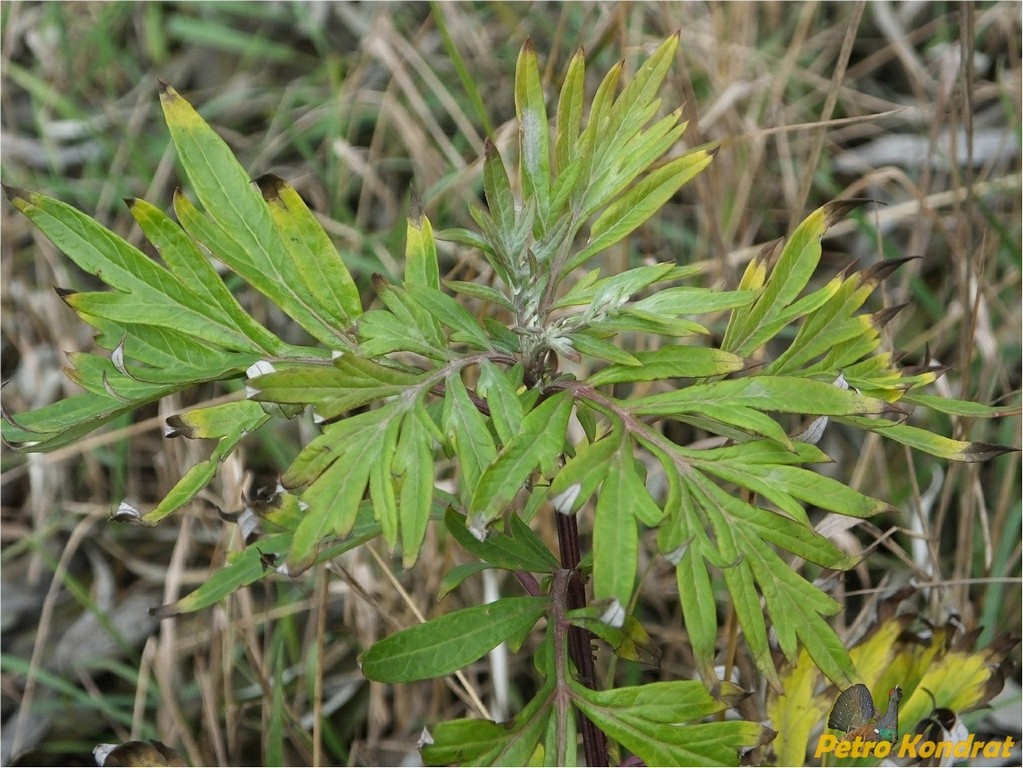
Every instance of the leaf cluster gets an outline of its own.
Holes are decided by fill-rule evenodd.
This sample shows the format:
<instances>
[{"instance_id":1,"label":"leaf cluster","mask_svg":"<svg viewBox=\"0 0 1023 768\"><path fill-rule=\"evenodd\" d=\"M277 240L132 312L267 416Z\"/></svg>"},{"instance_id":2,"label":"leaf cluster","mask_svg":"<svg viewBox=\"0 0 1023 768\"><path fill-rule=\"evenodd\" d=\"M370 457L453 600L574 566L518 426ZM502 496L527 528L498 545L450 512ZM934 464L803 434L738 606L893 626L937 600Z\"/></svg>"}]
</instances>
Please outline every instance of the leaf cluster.
<instances>
[{"instance_id":1,"label":"leaf cluster","mask_svg":"<svg viewBox=\"0 0 1023 768\"><path fill-rule=\"evenodd\" d=\"M216 439L212 457L194 466L141 522L151 524L191 502L241 440L276 417L310 411L320 428L281 477L281 488L261 511L262 532L215 577L164 612L198 610L271 571L293 575L379 535L407 568L417 561L430 520L439 520L479 562L448 574L446 592L485 567L515 571L536 593L457 611L383 640L363 654L363 672L373 680L400 682L450 674L506 640L516 646L543 616L549 626L537 657L541 689L510 725L460 720L438 726L423 756L433 762L526 763L541 743L547 763L574 763L576 711L647 763L727 763L764 738L762 726L741 722L698 722L735 703L739 692L717 679L718 585L724 586L755 665L774 688L781 687L768 632L792 664L802 648L826 677L844 688L860 677L856 665L825 619L842 607L792 567L803 560L824 569L847 570L854 562L813 527L809 507L865 519L887 505L812 470L830 458L816 445L830 421L869 431L944 458L976 462L1002 449L952 440L903 423L914 404L978 417L995 410L918 393L942 373L935 368L902 369L882 346L881 331L891 312L863 313L868 297L901 260L845 271L813 290L824 232L862 201L838 201L812 212L787 239L753 258L734 292L683 284L698 271L674 264L649 264L610 275L584 265L634 232L713 160L711 151L674 152L685 129L678 109L662 116L658 92L678 48L678 35L663 42L624 85L621 62L608 72L584 111L585 57L573 57L556 104L553 139L535 51L527 42L517 61L515 95L519 132L517 173L511 173L494 142L487 142L482 175L487 207L471 210L480 231L435 231L417 205L408 220L403 277L398 283L374 275L376 302L366 308L345 263L298 193L282 179L267 175L252 182L224 142L171 86L160 87L165 119L198 206L180 191L173 200L177 222L148 202L129 200L132 213L161 256L157 262L67 204L11 187L7 195L62 251L111 290L63 293L66 303L99 332L97 344L110 353L73 355L69 374L86 392L7 421L4 439L31 450L52 450L125 412L202 382L245 378L246 398L185 413L170 424L169 436ZM674 565L686 628L702 679L597 692L575 681L565 637L570 625L591 630L625 658L640 658L649 639L628 611L636 592L641 530L655 530L658 549ZM532 516L549 509L568 517L593 509L592 555L586 566L596 603L588 609L568 605L567 571L529 528ZM285 343L242 309L211 262L211 256L262 293L303 329L308 343ZM439 237L478 249L494 273L492 284L441 281ZM706 447L682 446L669 438L662 422L686 423L715 438ZM510 323L474 316L452 293L485 300L509 313ZM585 358L603 366L582 379L560 372L559 361ZM450 494L437 488L441 453L458 468ZM623 348L630 333L652 340L641 352ZM803 431L791 429L792 415L810 420Z\"/></svg>"}]
</instances>

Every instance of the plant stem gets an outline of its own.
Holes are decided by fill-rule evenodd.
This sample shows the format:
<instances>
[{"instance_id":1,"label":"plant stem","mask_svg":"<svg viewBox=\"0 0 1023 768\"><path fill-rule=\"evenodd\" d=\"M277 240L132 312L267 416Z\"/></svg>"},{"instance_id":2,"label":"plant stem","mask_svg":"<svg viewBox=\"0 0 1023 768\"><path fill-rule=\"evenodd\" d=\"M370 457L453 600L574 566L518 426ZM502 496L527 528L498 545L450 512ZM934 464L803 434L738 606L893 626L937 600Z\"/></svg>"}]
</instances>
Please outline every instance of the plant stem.
<instances>
[{"instance_id":1,"label":"plant stem","mask_svg":"<svg viewBox=\"0 0 1023 768\"><path fill-rule=\"evenodd\" d=\"M580 557L577 523L575 516L556 513L561 565L571 572L567 590L568 610L584 607L586 603L585 588L578 568ZM569 653L578 674L580 682L588 688L595 689L595 669L590 645L591 633L577 626L569 626ZM608 766L609 759L605 734L583 714L579 713L585 755L588 766Z\"/></svg>"}]
</instances>

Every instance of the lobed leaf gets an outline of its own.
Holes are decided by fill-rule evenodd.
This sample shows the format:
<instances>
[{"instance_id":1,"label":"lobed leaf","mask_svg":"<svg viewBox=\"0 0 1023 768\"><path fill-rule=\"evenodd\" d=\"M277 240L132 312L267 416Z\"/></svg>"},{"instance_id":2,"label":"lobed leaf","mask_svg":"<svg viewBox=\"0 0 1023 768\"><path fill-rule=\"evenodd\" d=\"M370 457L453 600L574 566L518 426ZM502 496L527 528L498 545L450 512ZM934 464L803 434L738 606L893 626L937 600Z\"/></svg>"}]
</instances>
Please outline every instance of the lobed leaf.
<instances>
[{"instance_id":1,"label":"lobed leaf","mask_svg":"<svg viewBox=\"0 0 1023 768\"><path fill-rule=\"evenodd\" d=\"M322 342L332 346L345 340L335 322L310 291L283 240L265 200L222 138L216 134L184 98L168 85L161 83L160 99L168 127L180 160L199 200L207 212L207 217L202 215L179 194L175 195L175 208L183 227L194 237L207 245L215 255L254 287L273 301L309 333Z\"/></svg>"},{"instance_id":2,"label":"lobed leaf","mask_svg":"<svg viewBox=\"0 0 1023 768\"><path fill-rule=\"evenodd\" d=\"M483 471L469 504L474 526L484 525L497 517L512 500L535 469L539 468L546 473L553 474L553 463L562 448L573 402L567 393L559 392L547 399L523 418L520 432L500 450L497 456Z\"/></svg>"},{"instance_id":3,"label":"lobed leaf","mask_svg":"<svg viewBox=\"0 0 1023 768\"><path fill-rule=\"evenodd\" d=\"M632 232L663 206L679 189L709 165L712 156L708 152L702 150L689 153L666 164L648 175L605 210L592 225L588 244L568 261L564 270L565 274L581 265L594 255L616 243Z\"/></svg>"},{"instance_id":4,"label":"lobed leaf","mask_svg":"<svg viewBox=\"0 0 1023 768\"><path fill-rule=\"evenodd\" d=\"M485 350L490 348L490 342L479 322L459 303L439 290L414 284L406 284L406 289L413 300L436 320L456 332L452 337L452 341L459 341L467 343L475 349Z\"/></svg>"},{"instance_id":5,"label":"lobed leaf","mask_svg":"<svg viewBox=\"0 0 1023 768\"><path fill-rule=\"evenodd\" d=\"M265 174L257 179L256 183L269 208L271 216L294 266L310 298L315 301L317 309L340 325L346 325L363 312L358 288L329 237L295 189L284 180L273 174Z\"/></svg>"},{"instance_id":6,"label":"lobed leaf","mask_svg":"<svg viewBox=\"0 0 1023 768\"><path fill-rule=\"evenodd\" d=\"M482 542L468 531L464 517L449 509L445 516L445 526L459 544L468 551L493 567L514 571L519 570L537 573L553 572L559 565L558 561L538 537L518 515L511 515L510 533L491 532Z\"/></svg>"},{"instance_id":7,"label":"lobed leaf","mask_svg":"<svg viewBox=\"0 0 1023 768\"><path fill-rule=\"evenodd\" d=\"M545 729L554 718L550 717L553 706L553 681L545 685L511 722L499 724L490 721L474 719L459 719L440 723L432 729L431 742L422 748L421 753L424 763L428 765L496 765L521 766L535 764L534 756Z\"/></svg>"},{"instance_id":8,"label":"lobed leaf","mask_svg":"<svg viewBox=\"0 0 1023 768\"><path fill-rule=\"evenodd\" d=\"M649 765L739 765L740 750L757 746L766 736L765 728L757 723L741 721L726 721L697 724L681 724L692 719L723 710L727 704L711 699L702 683L690 681L654 683L605 691L592 691L570 680L576 706L604 732Z\"/></svg>"},{"instance_id":9,"label":"lobed leaf","mask_svg":"<svg viewBox=\"0 0 1023 768\"><path fill-rule=\"evenodd\" d=\"M771 254L767 252L756 258L756 264L747 268L748 273L752 268L760 277L756 279L744 276L739 288L755 288L763 285L763 292L752 306L738 309L733 313L725 332L721 348L748 357L777 332L776 327L770 323L793 303L806 286L817 268L821 253L821 238L831 225L864 201L860 200L844 200L828 203L812 213L798 226L784 246L776 264L768 273L766 263Z\"/></svg>"},{"instance_id":10,"label":"lobed leaf","mask_svg":"<svg viewBox=\"0 0 1023 768\"><path fill-rule=\"evenodd\" d=\"M278 338L254 319L243 309L208 259L181 227L162 211L144 200L134 199L127 201L130 212L148 239L158 250L163 261L185 286L210 303L220 307L236 327L268 354L277 354L283 352L283 345Z\"/></svg>"}]
</instances>

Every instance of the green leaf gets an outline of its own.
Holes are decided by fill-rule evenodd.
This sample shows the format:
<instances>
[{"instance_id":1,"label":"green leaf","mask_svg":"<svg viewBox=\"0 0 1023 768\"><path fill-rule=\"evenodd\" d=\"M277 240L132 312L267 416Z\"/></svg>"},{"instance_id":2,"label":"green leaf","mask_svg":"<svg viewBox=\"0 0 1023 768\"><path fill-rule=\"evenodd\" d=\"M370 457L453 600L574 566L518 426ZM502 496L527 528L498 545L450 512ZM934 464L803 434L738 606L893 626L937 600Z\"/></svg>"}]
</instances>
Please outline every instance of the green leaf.
<instances>
[{"instance_id":1,"label":"green leaf","mask_svg":"<svg viewBox=\"0 0 1023 768\"><path fill-rule=\"evenodd\" d=\"M403 350L416 352L434 360L451 360L457 355L449 347L438 322L414 300L404 288L393 284L378 274L373 276L374 288L386 307L386 310L374 310L366 313L359 319L358 330L361 341L360 351L363 356L372 357Z\"/></svg>"},{"instance_id":2,"label":"green leaf","mask_svg":"<svg viewBox=\"0 0 1023 768\"><path fill-rule=\"evenodd\" d=\"M639 365L611 365L590 376L587 382L593 386L623 382L654 381L675 378L695 378L717 376L741 370L745 367L746 363L741 357L713 348L679 345L671 345L652 350L636 352L634 356Z\"/></svg>"},{"instance_id":3,"label":"green leaf","mask_svg":"<svg viewBox=\"0 0 1023 768\"><path fill-rule=\"evenodd\" d=\"M416 285L439 290L440 284L439 270L436 246L430 221L423 213L420 204L415 206L412 215L407 219L405 265L405 283L410 286Z\"/></svg>"},{"instance_id":4,"label":"green leaf","mask_svg":"<svg viewBox=\"0 0 1023 768\"><path fill-rule=\"evenodd\" d=\"M480 365L479 379L477 388L480 395L485 397L498 436L502 443L507 443L519 432L525 412L516 390L521 383L522 369L518 366L506 372L500 370L491 362L484 360Z\"/></svg>"},{"instance_id":5,"label":"green leaf","mask_svg":"<svg viewBox=\"0 0 1023 768\"><path fill-rule=\"evenodd\" d=\"M690 483L687 478L685 485L693 502L703 511L713 530L717 552L703 551L704 557L711 557L720 568L732 600L732 606L745 635L754 663L772 686L778 688L780 684L767 635L765 620L751 570L741 547L736 541L734 524L720 508L715 498L708 495L705 484Z\"/></svg>"},{"instance_id":6,"label":"green leaf","mask_svg":"<svg viewBox=\"0 0 1023 768\"><path fill-rule=\"evenodd\" d=\"M398 484L400 521L403 567L411 568L418 556L426 532L432 506L434 484L433 439L431 431L423 422L430 417L421 411L412 411L404 418L402 431L397 446L394 459L395 480Z\"/></svg>"},{"instance_id":7,"label":"green leaf","mask_svg":"<svg viewBox=\"0 0 1023 768\"><path fill-rule=\"evenodd\" d=\"M610 607L605 603L596 603L586 607L568 612L567 617L572 625L582 627L607 643L619 658L656 666L660 660L660 652L640 622L632 616L626 615L620 627L613 627L604 620L604 614Z\"/></svg>"},{"instance_id":8,"label":"green leaf","mask_svg":"<svg viewBox=\"0 0 1023 768\"><path fill-rule=\"evenodd\" d=\"M756 298L755 291L728 291L680 286L661 290L650 296L635 303L634 307L648 312L681 315L704 314L748 305Z\"/></svg>"},{"instance_id":9,"label":"green leaf","mask_svg":"<svg viewBox=\"0 0 1023 768\"><path fill-rule=\"evenodd\" d=\"M578 50L570 61L560 93L556 114L555 169L560 176L577 154L581 124L585 83L585 57L582 50Z\"/></svg>"},{"instance_id":10,"label":"green leaf","mask_svg":"<svg viewBox=\"0 0 1023 768\"><path fill-rule=\"evenodd\" d=\"M544 95L536 55L531 42L527 39L518 56L515 78L515 107L519 125L520 153L520 168L523 198L536 202L536 215L544 230L550 214L550 167L549 128Z\"/></svg>"},{"instance_id":11,"label":"green leaf","mask_svg":"<svg viewBox=\"0 0 1023 768\"><path fill-rule=\"evenodd\" d=\"M643 107L656 99L657 93L669 70L677 52L680 41L680 33L675 33L662 42L658 47L638 68L632 79L614 104L612 120L617 116L624 124L627 120L628 116L635 113L639 107Z\"/></svg>"},{"instance_id":12,"label":"green leaf","mask_svg":"<svg viewBox=\"0 0 1023 768\"><path fill-rule=\"evenodd\" d=\"M619 452L622 442L622 432L619 426L611 434L584 446L572 457L558 473L551 485L548 495L556 511L562 514L574 514L596 490L607 474L610 461Z\"/></svg>"},{"instance_id":13,"label":"green leaf","mask_svg":"<svg viewBox=\"0 0 1023 768\"><path fill-rule=\"evenodd\" d=\"M569 417L572 410L572 400L566 392L559 392L544 401L523 418L520 432L507 443L481 475L469 506L472 516L469 530L480 531L504 510L536 468L540 467L546 473L553 474L554 459L562 450Z\"/></svg>"},{"instance_id":14,"label":"green leaf","mask_svg":"<svg viewBox=\"0 0 1023 768\"><path fill-rule=\"evenodd\" d=\"M1016 448L994 444L961 441L947 438L907 424L896 424L859 417L847 416L837 420L875 432L879 435L910 447L941 458L969 463L985 461L1008 452L1019 451Z\"/></svg>"},{"instance_id":15,"label":"green leaf","mask_svg":"<svg viewBox=\"0 0 1023 768\"><path fill-rule=\"evenodd\" d=\"M213 479L219 466L243 438L260 428L269 418L257 402L239 401L194 410L168 419L168 426L176 433L191 438L220 438L209 459L192 466L155 507L141 518L147 523L155 523L176 511L189 502Z\"/></svg>"},{"instance_id":16,"label":"green leaf","mask_svg":"<svg viewBox=\"0 0 1023 768\"><path fill-rule=\"evenodd\" d=\"M118 321L163 326L183 330L232 350L258 352L259 346L235 327L220 307L209 303L181 283L174 274L89 217L66 204L45 196L9 187L4 189L14 206L31 219L47 237L85 271L98 276L117 291L108 293L89 292L66 295L64 300L77 311Z\"/></svg>"},{"instance_id":17,"label":"green leaf","mask_svg":"<svg viewBox=\"0 0 1023 768\"><path fill-rule=\"evenodd\" d=\"M554 572L559 566L559 562L531 529L516 515L511 515L511 534L492 531L482 542L468 531L464 517L449 509L445 516L445 525L457 542L472 554L493 567L513 571L526 571L536 573Z\"/></svg>"},{"instance_id":18,"label":"green leaf","mask_svg":"<svg viewBox=\"0 0 1023 768\"><path fill-rule=\"evenodd\" d=\"M119 415L136 407L137 403L123 403L112 398L107 394L98 394L87 392L72 396L30 412L19 414L15 417L6 415L2 425L4 439L13 445L38 452L52 450L67 444L90 432ZM152 399L160 397L161 393L157 392ZM171 392L170 388L165 388L164 392Z\"/></svg>"},{"instance_id":19,"label":"green leaf","mask_svg":"<svg viewBox=\"0 0 1023 768\"><path fill-rule=\"evenodd\" d=\"M940 396L926 395L914 391L906 394L903 398L903 402L910 403L928 408L937 412L942 413L972 418L994 418L1007 416L1019 409L1010 407L989 406L978 403Z\"/></svg>"},{"instance_id":20,"label":"green leaf","mask_svg":"<svg viewBox=\"0 0 1023 768\"><path fill-rule=\"evenodd\" d=\"M724 710L727 704L711 698L703 684L695 681L662 682L603 691L592 691L570 680L575 705L604 732L649 765L739 765L740 752L761 743L765 733L763 726L756 723L741 721L726 721L685 725L681 724ZM729 698L737 699L737 691L732 685L721 684Z\"/></svg>"},{"instance_id":21,"label":"green leaf","mask_svg":"<svg viewBox=\"0 0 1023 768\"><path fill-rule=\"evenodd\" d=\"M422 381L422 376L404 372L347 353L336 358L333 365L280 364L276 371L251 378L247 383L252 399L262 402L289 403L314 406L319 417L324 420L331 420L352 409L387 398L404 395L416 397L423 393L415 386Z\"/></svg>"},{"instance_id":22,"label":"green leaf","mask_svg":"<svg viewBox=\"0 0 1023 768\"><path fill-rule=\"evenodd\" d=\"M190 337L229 349L257 352L256 345L236 331L214 321L199 311L175 304L158 295L149 293L95 292L68 293L62 296L65 303L83 317L95 317L112 321L121 325L136 324L155 326L179 331Z\"/></svg>"},{"instance_id":23,"label":"green leaf","mask_svg":"<svg viewBox=\"0 0 1023 768\"><path fill-rule=\"evenodd\" d=\"M389 311L381 310L370 310L362 315L358 321L359 349L360 353L369 357L378 357L394 352L413 352L432 360L447 360L455 358L455 353L443 347L438 343L427 339L424 333L425 326L434 324L432 318L426 317L423 325L413 325Z\"/></svg>"},{"instance_id":24,"label":"green leaf","mask_svg":"<svg viewBox=\"0 0 1023 768\"><path fill-rule=\"evenodd\" d=\"M816 270L821 256L821 238L831 225L864 201L856 200L830 202L816 210L801 223L786 243L776 264L770 272L760 296L752 306L740 308L733 312L722 342L721 348L748 357L777 332L770 322L781 314L801 293ZM765 274L768 253L757 257L747 270ZM751 284L745 275L739 288L758 287L756 279Z\"/></svg>"},{"instance_id":25,"label":"green leaf","mask_svg":"<svg viewBox=\"0 0 1023 768\"><path fill-rule=\"evenodd\" d=\"M399 531L399 521L392 466L401 424L403 419L399 417L389 419L385 424L383 432L376 447L377 453L371 466L369 480L370 494L375 516L380 523L383 535L390 552L393 553L397 543Z\"/></svg>"},{"instance_id":26,"label":"green leaf","mask_svg":"<svg viewBox=\"0 0 1023 768\"><path fill-rule=\"evenodd\" d=\"M632 495L638 491L634 483L629 482L632 459L631 442L625 440L607 466L607 474L602 483L595 510L593 537L593 573L594 595L596 600L616 598L623 607L630 604L636 576L638 552L638 529L634 510L637 499Z\"/></svg>"},{"instance_id":27,"label":"green leaf","mask_svg":"<svg viewBox=\"0 0 1023 768\"><path fill-rule=\"evenodd\" d=\"M689 478L691 486L700 486L711 504L724 515L730 526L737 527L746 533L754 533L759 537L821 566L838 570L845 570L855 565L856 559L843 553L829 540L819 534L805 521L797 520L756 507L727 492L696 471ZM834 604L829 597L823 605L833 608ZM739 547L740 552L744 551L744 547Z\"/></svg>"},{"instance_id":28,"label":"green leaf","mask_svg":"<svg viewBox=\"0 0 1023 768\"><path fill-rule=\"evenodd\" d=\"M844 515L865 518L878 514L889 508L883 501L869 497L836 480L799 467L753 464L740 460L734 463L718 459L706 462L698 461L694 463L705 471L758 493L785 508L776 498L777 493Z\"/></svg>"},{"instance_id":29,"label":"green leaf","mask_svg":"<svg viewBox=\"0 0 1023 768\"><path fill-rule=\"evenodd\" d=\"M180 160L208 217L202 215L179 194L175 194L175 208L182 226L192 235L206 244L217 257L275 303L315 338L331 347L345 341L333 320L322 312L315 296L311 295L279 233L267 204L227 145L174 89L162 83L160 96L165 118Z\"/></svg>"},{"instance_id":30,"label":"green leaf","mask_svg":"<svg viewBox=\"0 0 1023 768\"><path fill-rule=\"evenodd\" d=\"M456 331L451 340L468 343L473 348L485 350L490 348L490 342L479 322L459 303L439 290L414 284L407 284L405 287L412 299L430 314L438 322Z\"/></svg>"},{"instance_id":31,"label":"green leaf","mask_svg":"<svg viewBox=\"0 0 1023 768\"><path fill-rule=\"evenodd\" d=\"M609 342L583 332L568 334L567 338L577 352L596 358L610 361L622 365L633 367L640 367L640 361L634 356Z\"/></svg>"},{"instance_id":32,"label":"green leaf","mask_svg":"<svg viewBox=\"0 0 1023 768\"><path fill-rule=\"evenodd\" d=\"M296 528L287 556L287 563L290 574L295 574L309 568L316 560L317 547L331 535L346 537L353 529L368 482L371 467L378 459L379 451L374 443L365 450L351 452L329 466L301 495L301 500L307 507L303 518Z\"/></svg>"},{"instance_id":33,"label":"green leaf","mask_svg":"<svg viewBox=\"0 0 1023 768\"><path fill-rule=\"evenodd\" d=\"M293 187L275 174L265 174L256 181L284 244L309 297L315 301L318 309L341 325L346 325L363 312L358 288L328 235Z\"/></svg>"},{"instance_id":34,"label":"green leaf","mask_svg":"<svg viewBox=\"0 0 1023 768\"><path fill-rule=\"evenodd\" d=\"M472 576L492 568L491 563L475 561L456 566L449 571L442 577L437 594L437 599L440 600L463 583L464 581Z\"/></svg>"},{"instance_id":35,"label":"green leaf","mask_svg":"<svg viewBox=\"0 0 1023 768\"><path fill-rule=\"evenodd\" d=\"M742 406L762 411L837 416L853 414L883 414L892 411L891 406L885 401L858 395L825 382L784 376L752 376L752 377L701 384L629 401L629 409L636 415L654 415L669 416L673 414L698 412L707 405L722 407Z\"/></svg>"},{"instance_id":36,"label":"green leaf","mask_svg":"<svg viewBox=\"0 0 1023 768\"><path fill-rule=\"evenodd\" d=\"M650 313L627 306L603 320L593 322L590 326L590 331L599 332L630 331L679 337L697 334L709 335L708 328L694 321L679 319L666 315Z\"/></svg>"},{"instance_id":37,"label":"green leaf","mask_svg":"<svg viewBox=\"0 0 1023 768\"><path fill-rule=\"evenodd\" d=\"M456 611L394 634L378 642L362 654L360 661L363 674L371 680L389 683L406 683L450 674L475 661L502 642L528 629L546 612L549 602L547 597L502 598L492 603Z\"/></svg>"},{"instance_id":38,"label":"green leaf","mask_svg":"<svg viewBox=\"0 0 1023 768\"><path fill-rule=\"evenodd\" d=\"M483 186L489 210L498 231L508 232L514 228L516 219L515 202L511 187L503 161L497 148L488 137L484 146L485 153L483 168Z\"/></svg>"},{"instance_id":39,"label":"green leaf","mask_svg":"<svg viewBox=\"0 0 1023 768\"><path fill-rule=\"evenodd\" d=\"M715 680L713 670L718 623L715 599L706 562L702 556L698 542L693 542L684 552L676 567L676 581L686 630L693 653L705 682Z\"/></svg>"},{"instance_id":40,"label":"green leaf","mask_svg":"<svg viewBox=\"0 0 1023 768\"><path fill-rule=\"evenodd\" d=\"M283 351L283 345L279 339L252 318L241 306L227 287L208 259L198 248L177 223L159 209L143 200L135 199L127 201L131 213L149 240L158 250L163 261L180 282L208 302L220 307L236 327L255 342L261 349L270 354L278 354Z\"/></svg>"},{"instance_id":41,"label":"green leaf","mask_svg":"<svg viewBox=\"0 0 1023 768\"><path fill-rule=\"evenodd\" d=\"M440 723L431 729L432 743L423 747L421 752L424 763L428 765L495 765L522 766L535 764L532 758L549 722L556 718L552 718L554 680L548 682L511 722L499 724L490 721L474 719L460 719Z\"/></svg>"},{"instance_id":42,"label":"green leaf","mask_svg":"<svg viewBox=\"0 0 1023 768\"><path fill-rule=\"evenodd\" d=\"M570 259L564 271L566 273L584 263L594 255L618 242L633 231L657 211L684 185L709 165L712 158L710 153L700 150L683 155L652 172L640 182L632 187L618 200L606 209L591 227L589 241L586 247Z\"/></svg>"},{"instance_id":43,"label":"green leaf","mask_svg":"<svg viewBox=\"0 0 1023 768\"><path fill-rule=\"evenodd\" d=\"M446 380L443 422L446 437L458 458L459 482L463 497L468 497L475 492L484 469L493 462L497 452L486 421L469 397L459 371L454 371Z\"/></svg>"},{"instance_id":44,"label":"green leaf","mask_svg":"<svg viewBox=\"0 0 1023 768\"><path fill-rule=\"evenodd\" d=\"M637 292L653 284L680 277L677 266L668 262L631 269L596 281L599 270L592 270L587 276L580 280L560 299L554 305L555 309L590 304L592 314L620 307Z\"/></svg>"},{"instance_id":45,"label":"green leaf","mask_svg":"<svg viewBox=\"0 0 1023 768\"><path fill-rule=\"evenodd\" d=\"M680 107L640 132L641 127L658 113L659 99L632 114L606 148L606 156L615 159L615 163L605 163L595 174L587 191L586 200L582 210L583 218L588 217L629 189L640 175L647 171L670 149L675 145L684 133L687 124L679 122L683 111Z\"/></svg>"},{"instance_id":46,"label":"green leaf","mask_svg":"<svg viewBox=\"0 0 1023 768\"><path fill-rule=\"evenodd\" d=\"M239 552L231 553L225 566L217 571L192 592L176 602L159 608L159 615L168 616L198 611L213 605L234 592L265 577L267 572L267 558L282 554L289 549L293 533L289 530L260 538ZM321 562L332 559L371 540L380 534L379 526L372 518L371 512L368 508L362 510L349 538L345 541L326 548L319 553L317 560ZM278 504L288 508L288 515L295 518L299 515L297 498L289 494L284 494ZM270 517L271 525L277 516L275 511Z\"/></svg>"},{"instance_id":47,"label":"green leaf","mask_svg":"<svg viewBox=\"0 0 1023 768\"><path fill-rule=\"evenodd\" d=\"M445 280L445 285L453 291L462 294L499 306L510 311L514 311L514 307L503 293L487 285L453 280Z\"/></svg>"},{"instance_id":48,"label":"green leaf","mask_svg":"<svg viewBox=\"0 0 1023 768\"><path fill-rule=\"evenodd\" d=\"M313 482L332 464L347 452L354 450L357 454L363 445L375 442L379 433L386 428L386 421L394 416L395 404L389 405L376 410L363 412L324 426L321 434L311 440L301 451L281 478L282 485L289 489L297 488Z\"/></svg>"}]
</instances>

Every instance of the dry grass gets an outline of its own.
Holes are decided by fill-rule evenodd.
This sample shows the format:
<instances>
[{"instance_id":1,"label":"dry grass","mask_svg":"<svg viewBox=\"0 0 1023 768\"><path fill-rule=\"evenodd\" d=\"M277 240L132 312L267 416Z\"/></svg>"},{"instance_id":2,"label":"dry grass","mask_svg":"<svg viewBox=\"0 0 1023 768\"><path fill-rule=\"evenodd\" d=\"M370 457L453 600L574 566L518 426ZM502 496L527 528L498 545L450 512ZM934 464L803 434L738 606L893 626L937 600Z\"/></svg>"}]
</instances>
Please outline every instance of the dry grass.
<instances>
[{"instance_id":1,"label":"dry grass","mask_svg":"<svg viewBox=\"0 0 1023 768\"><path fill-rule=\"evenodd\" d=\"M142 240L120 199L137 196L166 207L180 178L157 109L156 76L175 84L227 138L253 175L271 171L290 179L318 212L364 284L372 271L397 272L410 182L422 195L435 226L471 226L465 203L479 198L483 126L488 120L502 149L514 146L512 75L517 48L531 35L554 93L562 67L577 47L585 47L591 80L622 56L633 67L640 53L681 27L683 51L665 89L666 104L684 103L690 123L685 145L722 144L713 166L634 241L608 257L608 270L642 257L704 263L709 283L731 283L758 245L785 234L808 210L839 196L867 196L881 203L861 220L838 226L826 242L825 271L896 255L921 255L884 285L885 304L911 303L888 327L891 345L917 363L926 353L951 369L939 386L955 396L1004 405L1016 414L982 423L918 412L915 421L963 439L1020 444L1020 21L1018 5L701 3L443 4L447 33L478 84L484 116L463 88L428 6L416 4L4 4L3 9L3 181L72 202L136 243ZM238 508L242 495L268 483L308 436L308 427L292 424L245 447L198 504L154 530L125 529L104 521L122 497L143 506L156 502L203 453L203 446L160 437L163 417L224 393L206 388L161 405L50 456L2 454L3 764L88 764L93 743L155 736L178 748L191 764L396 764L408 759L423 724L498 706L485 662L466 670L466 678L392 688L364 682L354 659L374 639L438 611L435 597L442 574L465 555L434 529L427 539L428 558L404 574L377 547L360 550L306 578L260 584L201 614L153 623L143 609L187 595L240 544L214 510ZM946 466L878 440L838 434L829 446L838 476L891 502L900 512L841 535L843 544L860 551L880 542L841 621L852 623L883 587L916 580L916 609L937 622L954 612L988 639L1020 626L1020 466L1015 453L981 465ZM6 204L2 208L2 342L5 407L16 414L73 392L59 372L62 352L90 349L90 334L50 289L89 282ZM665 653L660 675L691 675L671 571L655 559L644 581L639 610ZM446 265L458 280L485 279L485 269L471 254L448 248ZM529 693L531 668L525 658L511 662L511 710ZM482 585L470 580L440 610L481 601ZM280 318L249 296L258 317L280 329ZM655 673L629 667L618 674L648 680Z\"/></svg>"}]
</instances>

